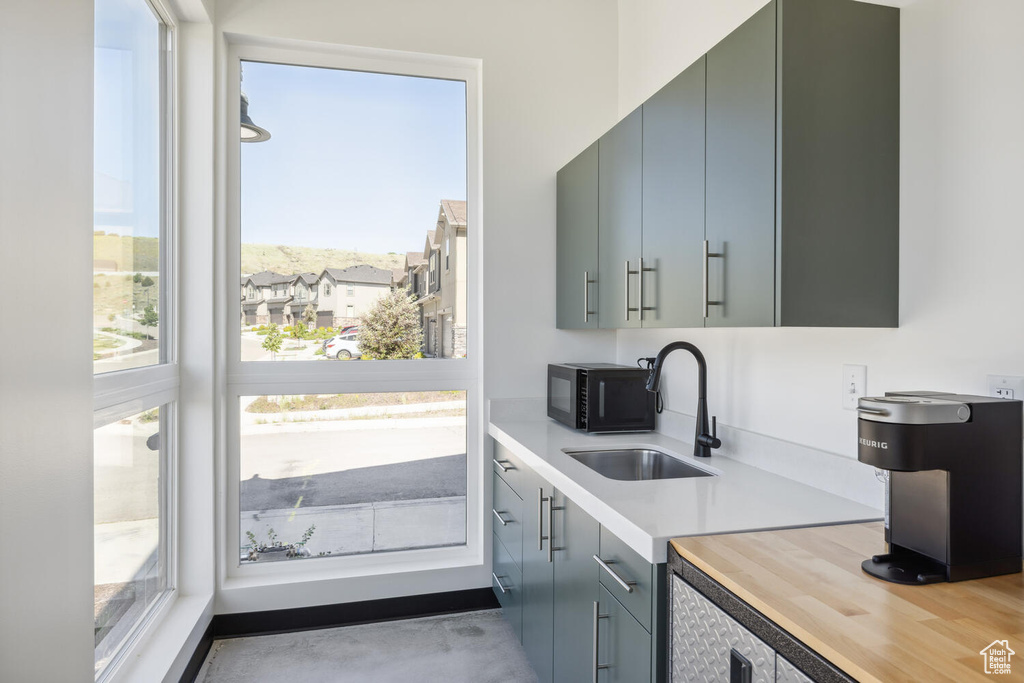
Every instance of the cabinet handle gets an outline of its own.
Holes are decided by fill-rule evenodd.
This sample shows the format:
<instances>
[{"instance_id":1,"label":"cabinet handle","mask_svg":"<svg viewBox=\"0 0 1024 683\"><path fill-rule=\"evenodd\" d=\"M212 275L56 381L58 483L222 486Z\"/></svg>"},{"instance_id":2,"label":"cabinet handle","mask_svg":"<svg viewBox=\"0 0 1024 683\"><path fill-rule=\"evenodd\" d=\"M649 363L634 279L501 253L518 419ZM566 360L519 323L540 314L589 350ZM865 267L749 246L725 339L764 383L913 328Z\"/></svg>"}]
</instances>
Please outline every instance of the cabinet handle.
<instances>
[{"instance_id":1,"label":"cabinet handle","mask_svg":"<svg viewBox=\"0 0 1024 683\"><path fill-rule=\"evenodd\" d=\"M624 262L624 311L625 319L628 323L630 312L639 312L639 307L630 307L629 302L629 281L630 275L638 274L639 272L630 269L629 259Z\"/></svg>"},{"instance_id":2,"label":"cabinet handle","mask_svg":"<svg viewBox=\"0 0 1024 683\"><path fill-rule=\"evenodd\" d=\"M610 668L607 664L599 664L599 619L609 619L609 614L600 614L599 609L599 602L595 601L593 604L593 683L598 683L598 670Z\"/></svg>"},{"instance_id":3,"label":"cabinet handle","mask_svg":"<svg viewBox=\"0 0 1024 683\"><path fill-rule=\"evenodd\" d=\"M703 252L702 303L702 312L705 319L709 317L709 306L714 305L722 305L722 301L709 301L709 258L723 258L725 253L714 253L709 251L709 240L703 240Z\"/></svg>"},{"instance_id":4,"label":"cabinet handle","mask_svg":"<svg viewBox=\"0 0 1024 683\"><path fill-rule=\"evenodd\" d=\"M509 522L508 522L502 518L503 511L502 513L492 508L492 511L494 515L501 524L503 526L507 526Z\"/></svg>"},{"instance_id":5,"label":"cabinet handle","mask_svg":"<svg viewBox=\"0 0 1024 683\"><path fill-rule=\"evenodd\" d=\"M638 312L639 318L642 322L644 311L653 311L655 307L645 307L644 302L645 298L644 277L644 272L654 272L656 268L644 267L643 257L641 255L638 260L639 297Z\"/></svg>"},{"instance_id":6,"label":"cabinet handle","mask_svg":"<svg viewBox=\"0 0 1024 683\"><path fill-rule=\"evenodd\" d=\"M510 462L503 460L499 461L497 458L492 458L493 463L501 469L503 473L507 473L510 470L515 468L505 464Z\"/></svg>"},{"instance_id":7,"label":"cabinet handle","mask_svg":"<svg viewBox=\"0 0 1024 683\"><path fill-rule=\"evenodd\" d=\"M548 545L547 560L550 564L553 560L553 552L564 550L564 547L553 547L553 512L564 510L564 506L553 506L553 493L551 497L544 498L548 504L548 526L546 539L548 540Z\"/></svg>"},{"instance_id":8,"label":"cabinet handle","mask_svg":"<svg viewBox=\"0 0 1024 683\"><path fill-rule=\"evenodd\" d=\"M751 683L752 679L752 663L733 647L730 652L730 683Z\"/></svg>"},{"instance_id":9,"label":"cabinet handle","mask_svg":"<svg viewBox=\"0 0 1024 683\"><path fill-rule=\"evenodd\" d=\"M512 587L506 588L502 585L501 578L504 577L499 577L492 571L492 577L499 588L502 594L504 594L512 591Z\"/></svg>"},{"instance_id":10,"label":"cabinet handle","mask_svg":"<svg viewBox=\"0 0 1024 683\"><path fill-rule=\"evenodd\" d=\"M543 518L543 512L544 502L550 499L543 496L543 488L538 488L538 550L543 550L543 541L548 539L548 537L544 535Z\"/></svg>"},{"instance_id":11,"label":"cabinet handle","mask_svg":"<svg viewBox=\"0 0 1024 683\"><path fill-rule=\"evenodd\" d=\"M593 555L593 559L598 563L600 567L610 575L627 593L634 593L634 588L633 587L637 585L637 581L629 581L624 579L609 566L615 562L613 561L604 561L597 555Z\"/></svg>"},{"instance_id":12,"label":"cabinet handle","mask_svg":"<svg viewBox=\"0 0 1024 683\"><path fill-rule=\"evenodd\" d=\"M584 289L584 307L585 309L584 322L589 322L589 316L597 313L590 310L589 293L589 285L594 284L596 280L589 278L589 271L584 271L585 280Z\"/></svg>"}]
</instances>

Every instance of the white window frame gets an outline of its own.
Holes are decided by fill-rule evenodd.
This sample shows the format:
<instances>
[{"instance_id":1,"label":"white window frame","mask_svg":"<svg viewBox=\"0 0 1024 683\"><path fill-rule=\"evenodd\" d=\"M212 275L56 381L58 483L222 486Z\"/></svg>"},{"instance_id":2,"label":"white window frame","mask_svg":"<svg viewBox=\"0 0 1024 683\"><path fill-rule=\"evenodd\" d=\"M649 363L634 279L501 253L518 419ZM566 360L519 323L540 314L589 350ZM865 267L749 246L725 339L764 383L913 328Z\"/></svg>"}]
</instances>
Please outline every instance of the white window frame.
<instances>
[{"instance_id":1,"label":"white window frame","mask_svg":"<svg viewBox=\"0 0 1024 683\"><path fill-rule=\"evenodd\" d=\"M177 256L179 249L177 172L178 168L178 21L170 9L159 0L139 0L149 6L163 26L161 69L161 84L163 103L160 116L161 138L161 223L159 235L160 260L159 265L160 344L159 361L153 365L93 374L93 414L94 430L140 412L160 407L161 495L160 522L165 562L166 589L145 610L117 652L94 679L99 683L115 680L132 659L133 654L157 631L178 598L180 546L178 517L180 508L178 484L178 421L180 390L178 327L179 313L179 273Z\"/></svg>"},{"instance_id":2,"label":"white window frame","mask_svg":"<svg viewBox=\"0 0 1024 683\"><path fill-rule=\"evenodd\" d=\"M226 603L230 604L232 591L315 580L379 577L408 572L482 567L486 564L484 511L485 489L484 445L482 261L483 255L482 199L481 64L480 60L227 34L221 145L226 171L222 229L225 258L219 259L218 298L223 304L220 325L224 366L225 413L217 440L224 447L219 459L218 553L221 563L217 585ZM239 276L241 234L240 217L240 148L237 135L237 103L240 97L239 72L242 61L257 61L454 80L466 83L467 181L467 219L472 233L467 241L467 356L457 359L371 361L356 363L324 363L315 361L241 362L237 321L240 303L232 293ZM467 398L467 459L466 544L461 546L319 558L296 562L240 564L239 518L239 397L252 395L406 391L465 390ZM408 589L395 587L396 594Z\"/></svg>"}]
</instances>

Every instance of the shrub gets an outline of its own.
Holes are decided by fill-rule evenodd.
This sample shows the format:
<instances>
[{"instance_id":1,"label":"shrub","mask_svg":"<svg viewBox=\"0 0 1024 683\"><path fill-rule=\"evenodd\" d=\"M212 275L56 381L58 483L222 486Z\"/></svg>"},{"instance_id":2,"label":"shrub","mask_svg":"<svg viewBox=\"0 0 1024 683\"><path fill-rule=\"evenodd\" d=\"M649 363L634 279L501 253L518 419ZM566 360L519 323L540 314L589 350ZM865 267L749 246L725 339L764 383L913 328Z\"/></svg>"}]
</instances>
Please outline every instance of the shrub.
<instances>
[{"instance_id":1,"label":"shrub","mask_svg":"<svg viewBox=\"0 0 1024 683\"><path fill-rule=\"evenodd\" d=\"M422 339L422 331L417 310L412 298L402 291L394 291L381 296L360 321L357 341L365 359L405 359L412 358L419 352Z\"/></svg>"}]
</instances>

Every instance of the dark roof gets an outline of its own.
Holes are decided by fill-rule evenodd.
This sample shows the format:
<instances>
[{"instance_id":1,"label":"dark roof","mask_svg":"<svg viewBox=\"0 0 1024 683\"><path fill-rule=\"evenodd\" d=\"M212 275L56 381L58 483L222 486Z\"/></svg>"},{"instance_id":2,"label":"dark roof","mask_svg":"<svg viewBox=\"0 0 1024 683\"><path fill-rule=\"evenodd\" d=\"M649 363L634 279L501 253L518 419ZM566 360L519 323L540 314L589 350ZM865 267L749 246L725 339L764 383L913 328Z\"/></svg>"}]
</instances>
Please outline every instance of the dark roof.
<instances>
[{"instance_id":1,"label":"dark roof","mask_svg":"<svg viewBox=\"0 0 1024 683\"><path fill-rule=\"evenodd\" d=\"M298 279L302 279L306 284L312 285L317 283L319 279L319 276L313 273L303 273L297 276Z\"/></svg>"},{"instance_id":2,"label":"dark roof","mask_svg":"<svg viewBox=\"0 0 1024 683\"><path fill-rule=\"evenodd\" d=\"M251 275L242 279L242 285L250 281L257 286L268 286L272 284L283 282L291 282L294 276L288 276L270 271L262 271L262 272Z\"/></svg>"},{"instance_id":3,"label":"dark roof","mask_svg":"<svg viewBox=\"0 0 1024 683\"><path fill-rule=\"evenodd\" d=\"M467 224L466 201L456 200L441 200L441 209L444 213L450 225L457 227L466 227Z\"/></svg>"},{"instance_id":4,"label":"dark roof","mask_svg":"<svg viewBox=\"0 0 1024 683\"><path fill-rule=\"evenodd\" d=\"M383 269L364 264L360 264L342 269L328 268L324 271L336 281L373 284L385 284L390 285L392 281L392 271L389 269Z\"/></svg>"},{"instance_id":5,"label":"dark roof","mask_svg":"<svg viewBox=\"0 0 1024 683\"><path fill-rule=\"evenodd\" d=\"M266 302L269 305L274 305L283 304L287 303L291 301L293 297L289 296L285 297L282 297L267 299Z\"/></svg>"},{"instance_id":6,"label":"dark roof","mask_svg":"<svg viewBox=\"0 0 1024 683\"><path fill-rule=\"evenodd\" d=\"M425 260L423 257L423 253L418 251L411 251L406 254L407 263L410 267L414 267L423 263Z\"/></svg>"}]
</instances>

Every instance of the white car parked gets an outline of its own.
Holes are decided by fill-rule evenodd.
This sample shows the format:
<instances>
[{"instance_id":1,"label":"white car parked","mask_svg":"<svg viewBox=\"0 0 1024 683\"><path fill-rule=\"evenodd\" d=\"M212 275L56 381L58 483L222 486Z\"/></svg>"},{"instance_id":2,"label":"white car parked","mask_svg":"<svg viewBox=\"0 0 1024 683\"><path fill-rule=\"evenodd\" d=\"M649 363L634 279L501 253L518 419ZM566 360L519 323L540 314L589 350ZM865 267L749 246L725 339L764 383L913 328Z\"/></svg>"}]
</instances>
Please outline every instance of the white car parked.
<instances>
[{"instance_id":1,"label":"white car parked","mask_svg":"<svg viewBox=\"0 0 1024 683\"><path fill-rule=\"evenodd\" d=\"M356 338L356 334L353 332L332 337L328 339L324 346L325 356L328 358L333 358L341 360L347 360L361 355Z\"/></svg>"}]
</instances>

